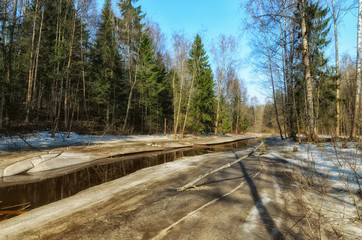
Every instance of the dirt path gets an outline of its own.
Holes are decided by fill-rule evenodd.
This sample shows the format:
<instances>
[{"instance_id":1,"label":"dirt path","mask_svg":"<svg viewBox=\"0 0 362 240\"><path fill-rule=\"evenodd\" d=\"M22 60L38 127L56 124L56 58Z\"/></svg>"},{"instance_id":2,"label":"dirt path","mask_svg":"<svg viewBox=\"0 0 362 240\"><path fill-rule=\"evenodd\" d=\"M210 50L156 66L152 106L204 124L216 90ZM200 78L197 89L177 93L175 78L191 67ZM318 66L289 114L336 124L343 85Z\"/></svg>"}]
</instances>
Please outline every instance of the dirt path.
<instances>
[{"instance_id":1,"label":"dirt path","mask_svg":"<svg viewBox=\"0 0 362 240\"><path fill-rule=\"evenodd\" d=\"M213 239L304 239L303 233L294 225L303 218L303 213L299 209L297 192L288 175L289 171L288 162L278 158L253 156L202 180L197 184L198 190L182 192L176 192L177 188L194 179L211 168L215 168L245 155L251 148L223 153L217 153L188 158L174 162L141 170L126 177L93 188L82 192L68 199L36 209L13 219L0 223L0 239L16 239L20 236L27 239ZM29 219L33 219L33 223L26 223Z\"/></svg>"}]
</instances>

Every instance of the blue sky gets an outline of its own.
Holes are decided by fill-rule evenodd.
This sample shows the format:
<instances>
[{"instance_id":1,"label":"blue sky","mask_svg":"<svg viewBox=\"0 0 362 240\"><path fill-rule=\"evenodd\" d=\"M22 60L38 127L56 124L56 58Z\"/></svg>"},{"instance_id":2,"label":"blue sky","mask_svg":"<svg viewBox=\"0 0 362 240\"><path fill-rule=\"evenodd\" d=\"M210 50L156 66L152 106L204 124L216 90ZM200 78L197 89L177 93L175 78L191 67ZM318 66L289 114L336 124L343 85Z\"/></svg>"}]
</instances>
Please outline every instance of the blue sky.
<instances>
[{"instance_id":1,"label":"blue sky","mask_svg":"<svg viewBox=\"0 0 362 240\"><path fill-rule=\"evenodd\" d=\"M238 56L242 63L239 71L239 77L243 79L248 91L250 97L256 96L261 103L265 102L265 98L270 94L265 92L253 75L252 67L248 61L250 51L249 44L250 38L247 33L243 33L241 28L242 14L240 7L243 0L139 0L137 5L141 5L142 11L146 13L148 18L158 23L163 33L166 35L168 46L171 46L172 34L176 32L183 32L190 41L192 41L197 32L202 36L204 44L211 60L212 58L210 51L212 40L216 40L220 34L231 35L235 36L238 40L239 44ZM349 53L354 60L356 53L357 17L357 9L354 9L352 13L347 14L339 26L339 44L340 60L344 53ZM330 47L327 51L327 56L334 60L334 42L331 42Z\"/></svg>"}]
</instances>

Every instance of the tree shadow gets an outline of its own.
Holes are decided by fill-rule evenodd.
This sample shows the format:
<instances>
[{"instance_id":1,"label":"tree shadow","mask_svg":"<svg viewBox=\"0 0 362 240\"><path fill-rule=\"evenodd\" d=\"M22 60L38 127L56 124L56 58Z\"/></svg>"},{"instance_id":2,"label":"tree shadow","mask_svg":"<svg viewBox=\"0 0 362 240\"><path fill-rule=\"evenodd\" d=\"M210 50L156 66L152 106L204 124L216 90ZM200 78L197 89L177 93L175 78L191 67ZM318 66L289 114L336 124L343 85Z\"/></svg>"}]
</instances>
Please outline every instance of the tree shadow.
<instances>
[{"instance_id":1,"label":"tree shadow","mask_svg":"<svg viewBox=\"0 0 362 240\"><path fill-rule=\"evenodd\" d=\"M263 222L265 228L268 232L271 238L274 239L285 239L282 234L279 230L263 203L256 186L254 182L248 173L242 161L239 162L239 163L242 173L243 173L250 190L250 192L256 207L258 211L259 215ZM237 154L234 152L235 156L238 158Z\"/></svg>"}]
</instances>

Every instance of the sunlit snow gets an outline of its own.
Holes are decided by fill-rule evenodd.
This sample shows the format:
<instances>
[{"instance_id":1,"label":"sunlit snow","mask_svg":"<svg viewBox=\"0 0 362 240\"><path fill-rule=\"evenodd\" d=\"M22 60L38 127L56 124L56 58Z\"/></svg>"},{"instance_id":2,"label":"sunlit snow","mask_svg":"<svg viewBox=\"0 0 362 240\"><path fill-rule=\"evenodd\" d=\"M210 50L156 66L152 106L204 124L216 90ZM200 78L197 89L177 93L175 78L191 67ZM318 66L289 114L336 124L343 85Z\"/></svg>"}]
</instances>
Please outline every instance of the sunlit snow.
<instances>
[{"instance_id":1,"label":"sunlit snow","mask_svg":"<svg viewBox=\"0 0 362 240\"><path fill-rule=\"evenodd\" d=\"M169 139L169 136L157 135L146 135L124 136L119 136L105 135L101 136L97 135L81 135L71 132L68 137L68 133L60 132L55 133L54 138L49 131L38 131L30 134L22 135L17 135L9 137L0 137L0 150L4 151L7 150L17 150L33 148L49 148L73 145L87 145L103 143L107 142L108 143L126 142L139 141L150 141L164 139Z\"/></svg>"}]
</instances>

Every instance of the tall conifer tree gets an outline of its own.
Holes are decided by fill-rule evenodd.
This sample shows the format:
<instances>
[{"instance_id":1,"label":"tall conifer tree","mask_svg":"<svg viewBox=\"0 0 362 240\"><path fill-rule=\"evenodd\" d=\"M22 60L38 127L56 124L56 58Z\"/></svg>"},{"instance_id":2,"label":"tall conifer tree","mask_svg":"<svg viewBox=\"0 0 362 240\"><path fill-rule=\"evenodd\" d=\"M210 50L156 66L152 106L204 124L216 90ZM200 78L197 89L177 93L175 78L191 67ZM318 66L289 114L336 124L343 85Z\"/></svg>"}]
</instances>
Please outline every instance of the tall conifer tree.
<instances>
[{"instance_id":1,"label":"tall conifer tree","mask_svg":"<svg viewBox=\"0 0 362 240\"><path fill-rule=\"evenodd\" d=\"M190 50L189 55L188 66L189 72L194 79L194 94L192 98L190 113L191 120L190 123L190 128L194 131L200 133L212 131L215 112L215 101L214 83L211 68L209 64L208 57L205 50L200 36L197 34Z\"/></svg>"},{"instance_id":2,"label":"tall conifer tree","mask_svg":"<svg viewBox=\"0 0 362 240\"><path fill-rule=\"evenodd\" d=\"M122 131L125 131L127 125L130 112L132 105L133 96L136 89L138 79L137 78L138 65L140 45L144 25L141 21L146 16L142 12L140 6L136 7L134 5L138 0L120 0L118 5L121 11L120 28L119 30L120 32L122 44L123 58L124 65L128 81L128 97L126 110L123 124Z\"/></svg>"},{"instance_id":3,"label":"tall conifer tree","mask_svg":"<svg viewBox=\"0 0 362 240\"><path fill-rule=\"evenodd\" d=\"M94 78L92 82L92 91L95 102L101 106L106 107L102 110L107 110L101 115L106 116L106 123L109 124L111 112L112 112L112 119L114 119L115 112L111 110L116 108L115 104L120 103L116 98L116 94L115 90L120 86L121 72L121 59L117 45L116 38L116 27L115 23L116 19L111 9L111 4L110 0L107 0L102 11L101 19L96 36L95 44L92 50L92 61L94 74Z\"/></svg>"},{"instance_id":4,"label":"tall conifer tree","mask_svg":"<svg viewBox=\"0 0 362 240\"><path fill-rule=\"evenodd\" d=\"M143 122L141 123L143 128L144 125L149 133L157 130L158 126L158 121L157 121L162 114L161 103L159 97L159 93L164 89L163 82L159 82L160 76L160 70L157 64L155 57L155 52L150 38L146 32L142 36L139 52L139 69L137 73L138 83L139 100L142 107L141 114Z\"/></svg>"}]
</instances>

